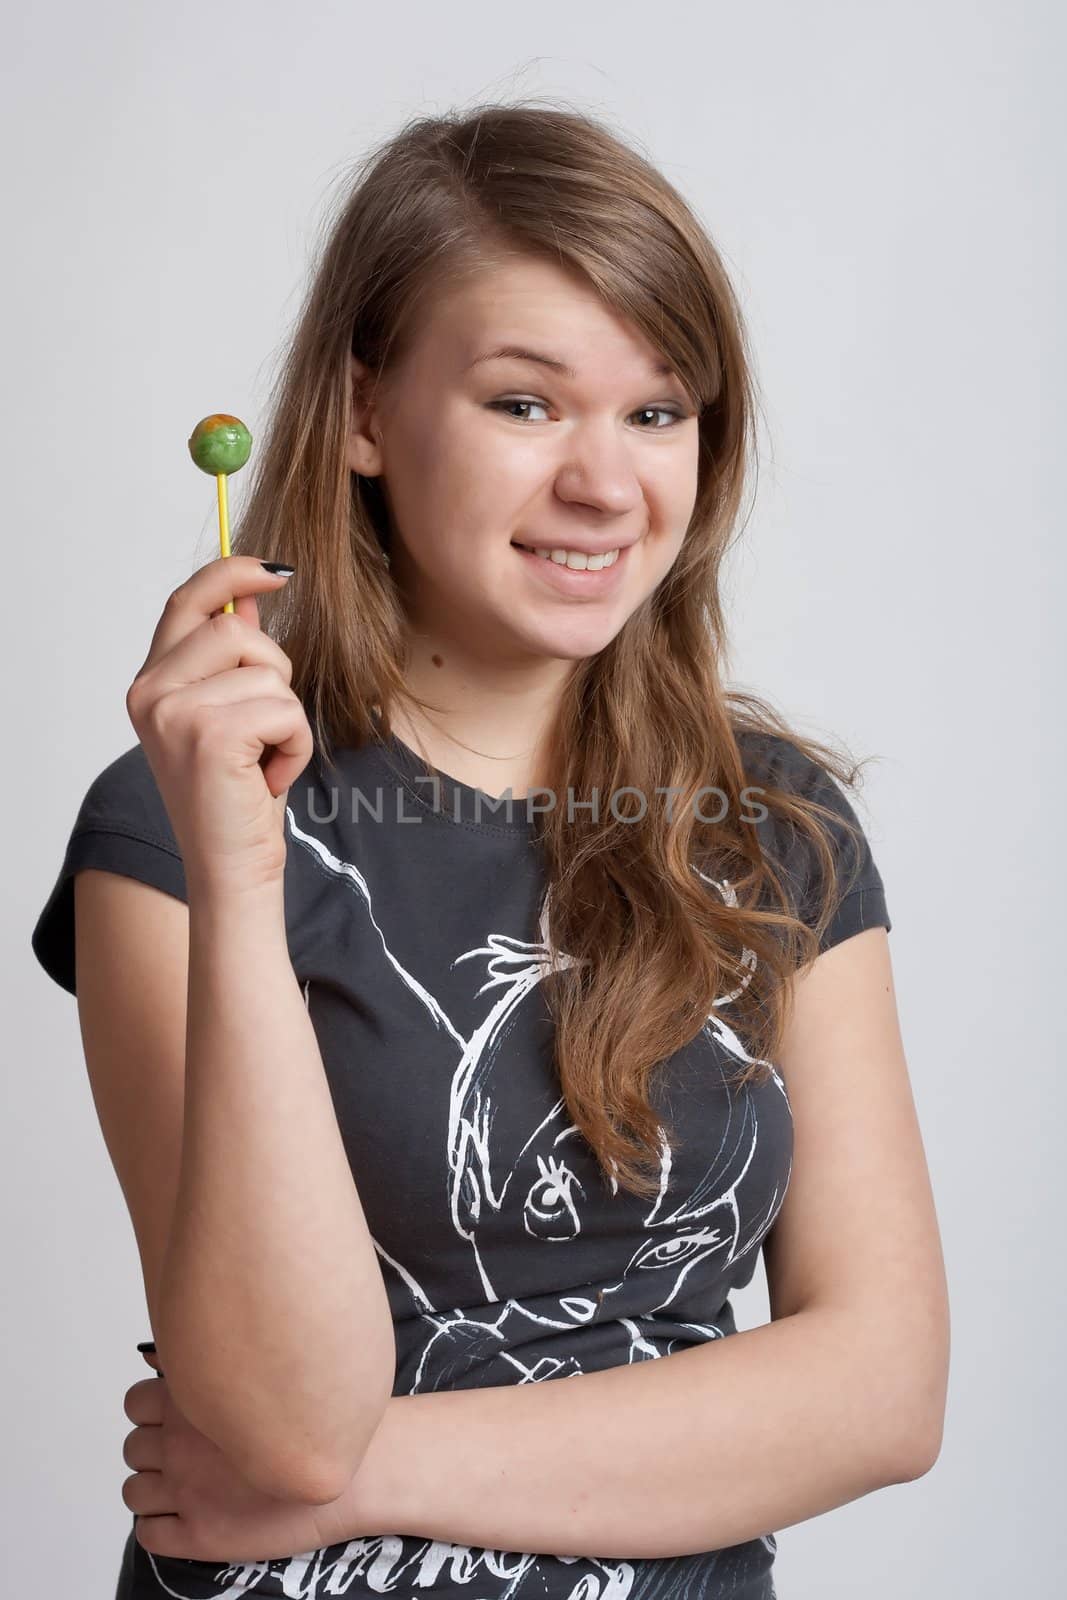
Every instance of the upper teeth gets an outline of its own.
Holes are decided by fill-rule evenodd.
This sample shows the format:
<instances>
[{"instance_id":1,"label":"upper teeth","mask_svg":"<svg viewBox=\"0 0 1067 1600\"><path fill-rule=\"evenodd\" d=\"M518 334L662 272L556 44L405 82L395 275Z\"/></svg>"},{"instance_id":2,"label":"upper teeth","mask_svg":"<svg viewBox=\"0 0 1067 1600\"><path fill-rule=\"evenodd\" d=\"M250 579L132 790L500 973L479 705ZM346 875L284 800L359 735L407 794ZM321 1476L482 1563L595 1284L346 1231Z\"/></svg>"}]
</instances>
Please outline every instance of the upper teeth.
<instances>
[{"instance_id":1,"label":"upper teeth","mask_svg":"<svg viewBox=\"0 0 1067 1600\"><path fill-rule=\"evenodd\" d=\"M572 569L581 569L598 570L614 563L620 552L618 548L591 556L583 552L558 548L550 550L544 547L536 549L519 543L519 547L544 559L550 559L558 564L565 564Z\"/></svg>"}]
</instances>

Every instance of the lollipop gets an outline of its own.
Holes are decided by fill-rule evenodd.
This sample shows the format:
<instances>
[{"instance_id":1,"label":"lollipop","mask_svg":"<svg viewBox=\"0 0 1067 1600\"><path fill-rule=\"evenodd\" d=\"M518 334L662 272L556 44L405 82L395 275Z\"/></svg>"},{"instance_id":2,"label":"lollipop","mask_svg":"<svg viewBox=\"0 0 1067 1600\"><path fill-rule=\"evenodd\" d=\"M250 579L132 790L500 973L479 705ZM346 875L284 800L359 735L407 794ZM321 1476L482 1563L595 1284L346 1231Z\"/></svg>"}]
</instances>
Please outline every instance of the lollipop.
<instances>
[{"instance_id":1,"label":"lollipop","mask_svg":"<svg viewBox=\"0 0 1067 1600\"><path fill-rule=\"evenodd\" d=\"M227 477L245 465L250 455L252 436L243 422L229 414L212 414L202 419L196 426L187 443L193 462L202 470L216 477L217 484L221 555L226 558L230 555ZM231 599L222 609L231 614L235 608Z\"/></svg>"}]
</instances>

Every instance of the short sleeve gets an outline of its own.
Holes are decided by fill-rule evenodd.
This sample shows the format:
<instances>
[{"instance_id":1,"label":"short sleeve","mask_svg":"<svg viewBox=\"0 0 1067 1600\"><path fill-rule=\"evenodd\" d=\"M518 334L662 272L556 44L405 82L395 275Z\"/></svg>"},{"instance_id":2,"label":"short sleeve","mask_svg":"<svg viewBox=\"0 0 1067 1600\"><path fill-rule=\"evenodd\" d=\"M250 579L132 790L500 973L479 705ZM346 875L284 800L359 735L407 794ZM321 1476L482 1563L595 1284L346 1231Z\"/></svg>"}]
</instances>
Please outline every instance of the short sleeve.
<instances>
[{"instance_id":1,"label":"short sleeve","mask_svg":"<svg viewBox=\"0 0 1067 1600\"><path fill-rule=\"evenodd\" d=\"M99 868L140 880L184 901L187 897L183 863L168 815L140 743L118 757L93 780L79 807L55 882L31 933L32 952L48 975L69 993L76 995L73 878L82 868Z\"/></svg>"},{"instance_id":2,"label":"short sleeve","mask_svg":"<svg viewBox=\"0 0 1067 1600\"><path fill-rule=\"evenodd\" d=\"M747 736L740 741L749 783L756 790L762 780L831 809L833 819L819 818L820 823L829 829L835 879L828 889L834 903L831 918L819 941L820 953L869 927L893 928L887 909L885 887L868 839L855 810L839 784L827 770L787 740L777 735ZM757 825L764 848L770 850L789 890L797 916L813 928L827 887L824 870L814 843L788 820L771 817Z\"/></svg>"}]
</instances>

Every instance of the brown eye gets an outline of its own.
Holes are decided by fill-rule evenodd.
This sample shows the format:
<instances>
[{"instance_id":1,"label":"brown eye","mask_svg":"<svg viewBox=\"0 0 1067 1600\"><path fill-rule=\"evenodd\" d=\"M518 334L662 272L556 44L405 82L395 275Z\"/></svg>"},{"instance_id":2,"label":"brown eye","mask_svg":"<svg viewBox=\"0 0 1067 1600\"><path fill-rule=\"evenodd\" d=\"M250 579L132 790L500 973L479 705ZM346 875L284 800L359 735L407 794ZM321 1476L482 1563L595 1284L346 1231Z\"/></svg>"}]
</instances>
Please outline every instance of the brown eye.
<instances>
[{"instance_id":1,"label":"brown eye","mask_svg":"<svg viewBox=\"0 0 1067 1600\"><path fill-rule=\"evenodd\" d=\"M540 406L547 410L545 403L537 400L514 397L503 399L488 403L488 409L502 411L518 406ZM525 420L520 417L514 420Z\"/></svg>"},{"instance_id":2,"label":"brown eye","mask_svg":"<svg viewBox=\"0 0 1067 1600\"><path fill-rule=\"evenodd\" d=\"M660 414L670 417L674 423L684 420L684 414L671 408L661 407L645 407L634 413L635 416ZM659 431L657 428L641 430L644 431Z\"/></svg>"}]
</instances>

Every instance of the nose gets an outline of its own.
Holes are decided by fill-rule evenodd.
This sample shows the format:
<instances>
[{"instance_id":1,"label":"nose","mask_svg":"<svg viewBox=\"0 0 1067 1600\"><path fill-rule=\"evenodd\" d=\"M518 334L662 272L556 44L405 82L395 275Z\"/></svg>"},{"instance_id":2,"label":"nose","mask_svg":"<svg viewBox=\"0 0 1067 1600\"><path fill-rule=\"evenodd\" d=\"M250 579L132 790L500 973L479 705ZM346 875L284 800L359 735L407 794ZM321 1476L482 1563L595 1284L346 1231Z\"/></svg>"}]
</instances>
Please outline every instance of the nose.
<instances>
[{"instance_id":1,"label":"nose","mask_svg":"<svg viewBox=\"0 0 1067 1600\"><path fill-rule=\"evenodd\" d=\"M566 459L556 475L556 494L567 503L590 506L608 515L622 515L641 504L642 490L627 445L611 420L587 422L577 426L568 438Z\"/></svg>"}]
</instances>

